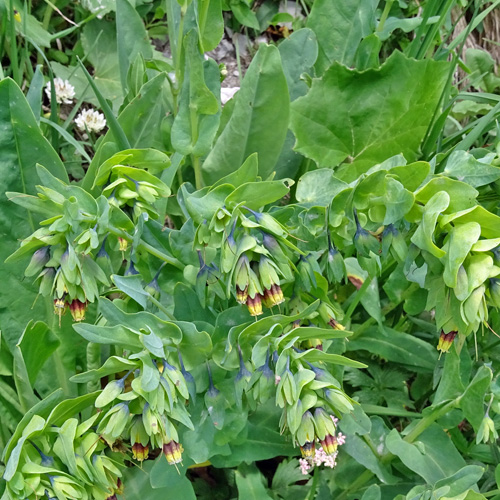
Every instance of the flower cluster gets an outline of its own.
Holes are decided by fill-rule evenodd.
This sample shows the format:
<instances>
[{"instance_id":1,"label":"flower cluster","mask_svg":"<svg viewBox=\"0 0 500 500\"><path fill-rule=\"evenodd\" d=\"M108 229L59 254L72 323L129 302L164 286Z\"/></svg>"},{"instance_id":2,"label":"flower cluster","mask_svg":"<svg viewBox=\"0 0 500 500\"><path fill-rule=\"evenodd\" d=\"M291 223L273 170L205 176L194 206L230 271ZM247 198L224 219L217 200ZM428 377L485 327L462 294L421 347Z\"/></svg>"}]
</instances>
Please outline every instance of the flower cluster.
<instances>
[{"instance_id":1,"label":"flower cluster","mask_svg":"<svg viewBox=\"0 0 500 500\"><path fill-rule=\"evenodd\" d=\"M98 112L97 110L89 109L85 109L75 118L75 122L78 128L83 131L93 132L97 133L104 129L106 125L106 121L103 114Z\"/></svg>"},{"instance_id":2,"label":"flower cluster","mask_svg":"<svg viewBox=\"0 0 500 500\"><path fill-rule=\"evenodd\" d=\"M30 197L29 203L39 206L44 215L49 216L48 223L37 230L21 243L21 247L8 259L15 259L33 251L32 258L25 272L26 277L34 277L39 286L39 293L43 296L52 296L54 301L54 310L60 319L68 307L75 321L82 321L85 316L85 311L89 302L93 302L99 295L99 285L110 285L106 274L96 262L92 253L100 247L105 239L110 208L105 199L99 203L84 190L76 186L70 186L53 177L42 167L38 167L39 174L52 188L37 186L38 197ZM27 200L12 192L13 200L21 205Z\"/></svg>"},{"instance_id":3,"label":"flower cluster","mask_svg":"<svg viewBox=\"0 0 500 500\"><path fill-rule=\"evenodd\" d=\"M36 500L42 498L65 500L88 500L92 499L105 500L116 499L116 494L123 494L124 489L121 478L124 462L120 454L109 449L91 429L98 415L94 415L88 420L81 423L76 418L71 418L56 426L49 421L45 422L39 415L35 415L24 431L24 437L16 446L18 453L10 456L4 476L6 483L6 498L13 500Z\"/></svg>"},{"instance_id":4,"label":"flower cluster","mask_svg":"<svg viewBox=\"0 0 500 500\"><path fill-rule=\"evenodd\" d=\"M98 425L98 432L111 448L122 439L129 440L133 458L141 462L148 458L150 450L161 449L170 465L182 462L182 448L180 444L175 422L181 423L193 429L186 406L190 396L188 384L194 384L191 374L185 370L180 359L180 369L169 363L166 359L151 360L149 353L144 352L130 357L141 359L137 369L128 371L121 379L109 382L96 400L95 407L103 409L103 416ZM132 381L126 381L132 376Z\"/></svg>"},{"instance_id":5,"label":"flower cluster","mask_svg":"<svg viewBox=\"0 0 500 500\"><path fill-rule=\"evenodd\" d=\"M308 442L303 446L301 448L303 458L299 459L300 468L303 475L307 475L312 468L323 465L330 468L334 468L337 464L336 459L338 455L338 446L345 444L345 437L341 432L337 433L326 435L324 439L318 441L320 445L319 448L316 448L316 442ZM337 425L338 421L337 417L331 416L331 418L335 426Z\"/></svg>"},{"instance_id":6,"label":"flower cluster","mask_svg":"<svg viewBox=\"0 0 500 500\"><path fill-rule=\"evenodd\" d=\"M269 308L281 304L285 300L280 286L280 282L278 277L279 269L270 259L261 254L258 261L254 260L250 261L249 256L245 253L238 260L234 274L236 291L236 298L239 303L246 304L252 317L263 313L262 304Z\"/></svg>"},{"instance_id":7,"label":"flower cluster","mask_svg":"<svg viewBox=\"0 0 500 500\"><path fill-rule=\"evenodd\" d=\"M57 76L54 80L54 87L56 98L56 102L59 104L63 103L66 104L70 104L75 96L75 90L74 86L70 84L68 80L64 80L58 77ZM50 80L46 85L45 92L50 101L52 93L51 83Z\"/></svg>"}]
</instances>

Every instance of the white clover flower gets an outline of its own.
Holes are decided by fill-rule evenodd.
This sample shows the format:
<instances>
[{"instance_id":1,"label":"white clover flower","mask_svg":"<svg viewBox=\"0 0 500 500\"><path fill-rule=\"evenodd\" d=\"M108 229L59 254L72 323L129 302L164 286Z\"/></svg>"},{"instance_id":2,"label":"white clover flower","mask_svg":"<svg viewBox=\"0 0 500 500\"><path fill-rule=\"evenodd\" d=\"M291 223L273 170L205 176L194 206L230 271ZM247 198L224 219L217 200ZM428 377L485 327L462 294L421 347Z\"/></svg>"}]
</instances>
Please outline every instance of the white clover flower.
<instances>
[{"instance_id":1,"label":"white clover flower","mask_svg":"<svg viewBox=\"0 0 500 500\"><path fill-rule=\"evenodd\" d=\"M75 122L78 128L83 131L87 130L91 132L100 132L106 125L106 121L103 114L93 109L84 110L76 117Z\"/></svg>"},{"instance_id":2,"label":"white clover flower","mask_svg":"<svg viewBox=\"0 0 500 500\"><path fill-rule=\"evenodd\" d=\"M74 86L71 85L68 80L64 80L58 77L54 79L56 99L57 103L70 104L72 100L75 96L75 91ZM49 99L51 99L51 82L49 81L46 86L45 92Z\"/></svg>"}]
</instances>

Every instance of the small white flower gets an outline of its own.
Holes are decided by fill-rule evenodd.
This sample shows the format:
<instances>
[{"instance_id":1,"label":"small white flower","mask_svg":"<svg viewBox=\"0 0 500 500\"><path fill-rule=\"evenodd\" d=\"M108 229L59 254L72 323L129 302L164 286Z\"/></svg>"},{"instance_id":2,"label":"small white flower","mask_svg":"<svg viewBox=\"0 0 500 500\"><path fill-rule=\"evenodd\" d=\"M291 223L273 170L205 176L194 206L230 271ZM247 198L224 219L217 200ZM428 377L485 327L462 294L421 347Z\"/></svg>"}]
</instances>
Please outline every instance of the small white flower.
<instances>
[{"instance_id":1,"label":"small white flower","mask_svg":"<svg viewBox=\"0 0 500 500\"><path fill-rule=\"evenodd\" d=\"M301 472L303 475L307 475L308 474L310 469L311 469L311 466L306 459L301 458L299 461Z\"/></svg>"},{"instance_id":2,"label":"small white flower","mask_svg":"<svg viewBox=\"0 0 500 500\"><path fill-rule=\"evenodd\" d=\"M75 91L74 86L71 85L68 80L64 80L58 77L54 79L55 91L56 95L56 99L57 103L70 104L72 100L75 96ZM46 86L45 92L49 99L51 99L51 82L49 81Z\"/></svg>"},{"instance_id":3,"label":"small white flower","mask_svg":"<svg viewBox=\"0 0 500 500\"><path fill-rule=\"evenodd\" d=\"M95 110L91 109L84 110L76 117L75 122L78 128L83 131L87 130L91 132L100 132L106 125L106 121L103 114Z\"/></svg>"}]
</instances>

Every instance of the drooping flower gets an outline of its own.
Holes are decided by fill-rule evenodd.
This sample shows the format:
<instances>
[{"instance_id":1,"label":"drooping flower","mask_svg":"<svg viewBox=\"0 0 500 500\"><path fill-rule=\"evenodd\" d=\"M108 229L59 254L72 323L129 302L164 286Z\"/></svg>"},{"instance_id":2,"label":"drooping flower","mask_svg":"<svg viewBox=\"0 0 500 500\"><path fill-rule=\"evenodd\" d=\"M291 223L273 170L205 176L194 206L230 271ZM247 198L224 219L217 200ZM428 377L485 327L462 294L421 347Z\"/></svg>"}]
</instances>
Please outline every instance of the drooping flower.
<instances>
[{"instance_id":1,"label":"drooping flower","mask_svg":"<svg viewBox=\"0 0 500 500\"><path fill-rule=\"evenodd\" d=\"M76 117L75 122L78 128L83 131L87 130L91 132L99 132L104 129L106 125L106 121L103 114L95 110L91 109L84 110Z\"/></svg>"},{"instance_id":2,"label":"drooping flower","mask_svg":"<svg viewBox=\"0 0 500 500\"><path fill-rule=\"evenodd\" d=\"M458 332L456 331L449 331L451 332L445 334L443 330L442 329L440 336L437 348L441 353L444 352L448 352Z\"/></svg>"},{"instance_id":3,"label":"drooping flower","mask_svg":"<svg viewBox=\"0 0 500 500\"><path fill-rule=\"evenodd\" d=\"M88 303L87 302L83 302L77 299L74 299L70 304L69 306L72 317L74 321L79 322L84 320L85 318L85 311L86 313Z\"/></svg>"},{"instance_id":4,"label":"drooping flower","mask_svg":"<svg viewBox=\"0 0 500 500\"><path fill-rule=\"evenodd\" d=\"M58 77L54 78L54 85L56 97L56 102L60 104L62 103L66 104L70 104L75 96L75 91L74 86L70 84L68 80L64 80ZM51 82L49 81L46 86L45 92L49 99L51 99Z\"/></svg>"},{"instance_id":5,"label":"drooping flower","mask_svg":"<svg viewBox=\"0 0 500 500\"><path fill-rule=\"evenodd\" d=\"M173 440L163 444L163 452L169 464L172 465L182 462L182 453L183 449L181 445L175 441Z\"/></svg>"}]
</instances>

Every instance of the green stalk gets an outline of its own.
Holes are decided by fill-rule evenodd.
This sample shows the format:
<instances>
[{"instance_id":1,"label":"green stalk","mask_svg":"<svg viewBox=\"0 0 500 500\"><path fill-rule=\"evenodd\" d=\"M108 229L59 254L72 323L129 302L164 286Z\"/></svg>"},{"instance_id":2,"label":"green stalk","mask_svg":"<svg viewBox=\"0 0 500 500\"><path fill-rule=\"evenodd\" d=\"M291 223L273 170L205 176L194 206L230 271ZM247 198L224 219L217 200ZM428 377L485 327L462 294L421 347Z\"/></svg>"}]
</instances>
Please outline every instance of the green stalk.
<instances>
[{"instance_id":1,"label":"green stalk","mask_svg":"<svg viewBox=\"0 0 500 500\"><path fill-rule=\"evenodd\" d=\"M416 440L421 433L422 433L431 425L437 420L443 416L458 405L460 397L451 401L439 409L434 411L430 414L422 418L412 430L408 434L403 440L408 443L411 443Z\"/></svg>"},{"instance_id":2,"label":"green stalk","mask_svg":"<svg viewBox=\"0 0 500 500\"><path fill-rule=\"evenodd\" d=\"M177 268L183 271L184 267L183 264L173 256L170 256L152 246L141 239L137 249L142 249L148 252L152 255ZM130 242L134 239L124 231L114 227L110 226L109 229L110 233L118 237L120 237Z\"/></svg>"},{"instance_id":3,"label":"green stalk","mask_svg":"<svg viewBox=\"0 0 500 500\"><path fill-rule=\"evenodd\" d=\"M196 190L203 189L204 185L202 174L200 157L193 155L192 158L193 165L195 176L195 182Z\"/></svg>"},{"instance_id":4,"label":"green stalk","mask_svg":"<svg viewBox=\"0 0 500 500\"><path fill-rule=\"evenodd\" d=\"M352 301L347 310L344 316L344 321L347 322L350 318L356 307L365 294L372 281L372 277L368 277L364 282L362 286L354 296Z\"/></svg>"},{"instance_id":5,"label":"green stalk","mask_svg":"<svg viewBox=\"0 0 500 500\"><path fill-rule=\"evenodd\" d=\"M20 80L19 69L19 65L17 43L17 38L15 25L14 12L14 5L13 0L9 0L9 7L10 11L9 15L10 39L10 51L9 55L11 63L13 79L20 87L22 83Z\"/></svg>"},{"instance_id":6,"label":"green stalk","mask_svg":"<svg viewBox=\"0 0 500 500\"><path fill-rule=\"evenodd\" d=\"M87 345L86 354L87 370L99 369L101 366L101 345L96 343L89 342ZM87 391L90 393L100 390L101 388L99 380L87 383Z\"/></svg>"},{"instance_id":7,"label":"green stalk","mask_svg":"<svg viewBox=\"0 0 500 500\"><path fill-rule=\"evenodd\" d=\"M319 478L319 474L317 466L314 470L311 484L308 495L307 496L305 500L314 500L314 499L316 495L316 491L318 486Z\"/></svg>"},{"instance_id":8,"label":"green stalk","mask_svg":"<svg viewBox=\"0 0 500 500\"><path fill-rule=\"evenodd\" d=\"M377 28L375 32L381 32L383 29L386 21L389 15L394 0L387 0L383 11Z\"/></svg>"},{"instance_id":9,"label":"green stalk","mask_svg":"<svg viewBox=\"0 0 500 500\"><path fill-rule=\"evenodd\" d=\"M54 352L52 355L56 376L59 386L62 389L65 396L69 397L73 395L66 372L61 355L61 344ZM46 304L47 318L52 318L50 327L52 332L56 334L59 338L61 333L61 329L57 321L57 316L54 314L52 300L47 297Z\"/></svg>"},{"instance_id":10,"label":"green stalk","mask_svg":"<svg viewBox=\"0 0 500 500\"><path fill-rule=\"evenodd\" d=\"M202 37L205 30L206 21L207 19L208 7L210 3L210 0L200 0L199 4L201 4L201 8L199 10L199 28L200 42L202 50L202 52L205 52L205 49L203 45Z\"/></svg>"}]
</instances>

